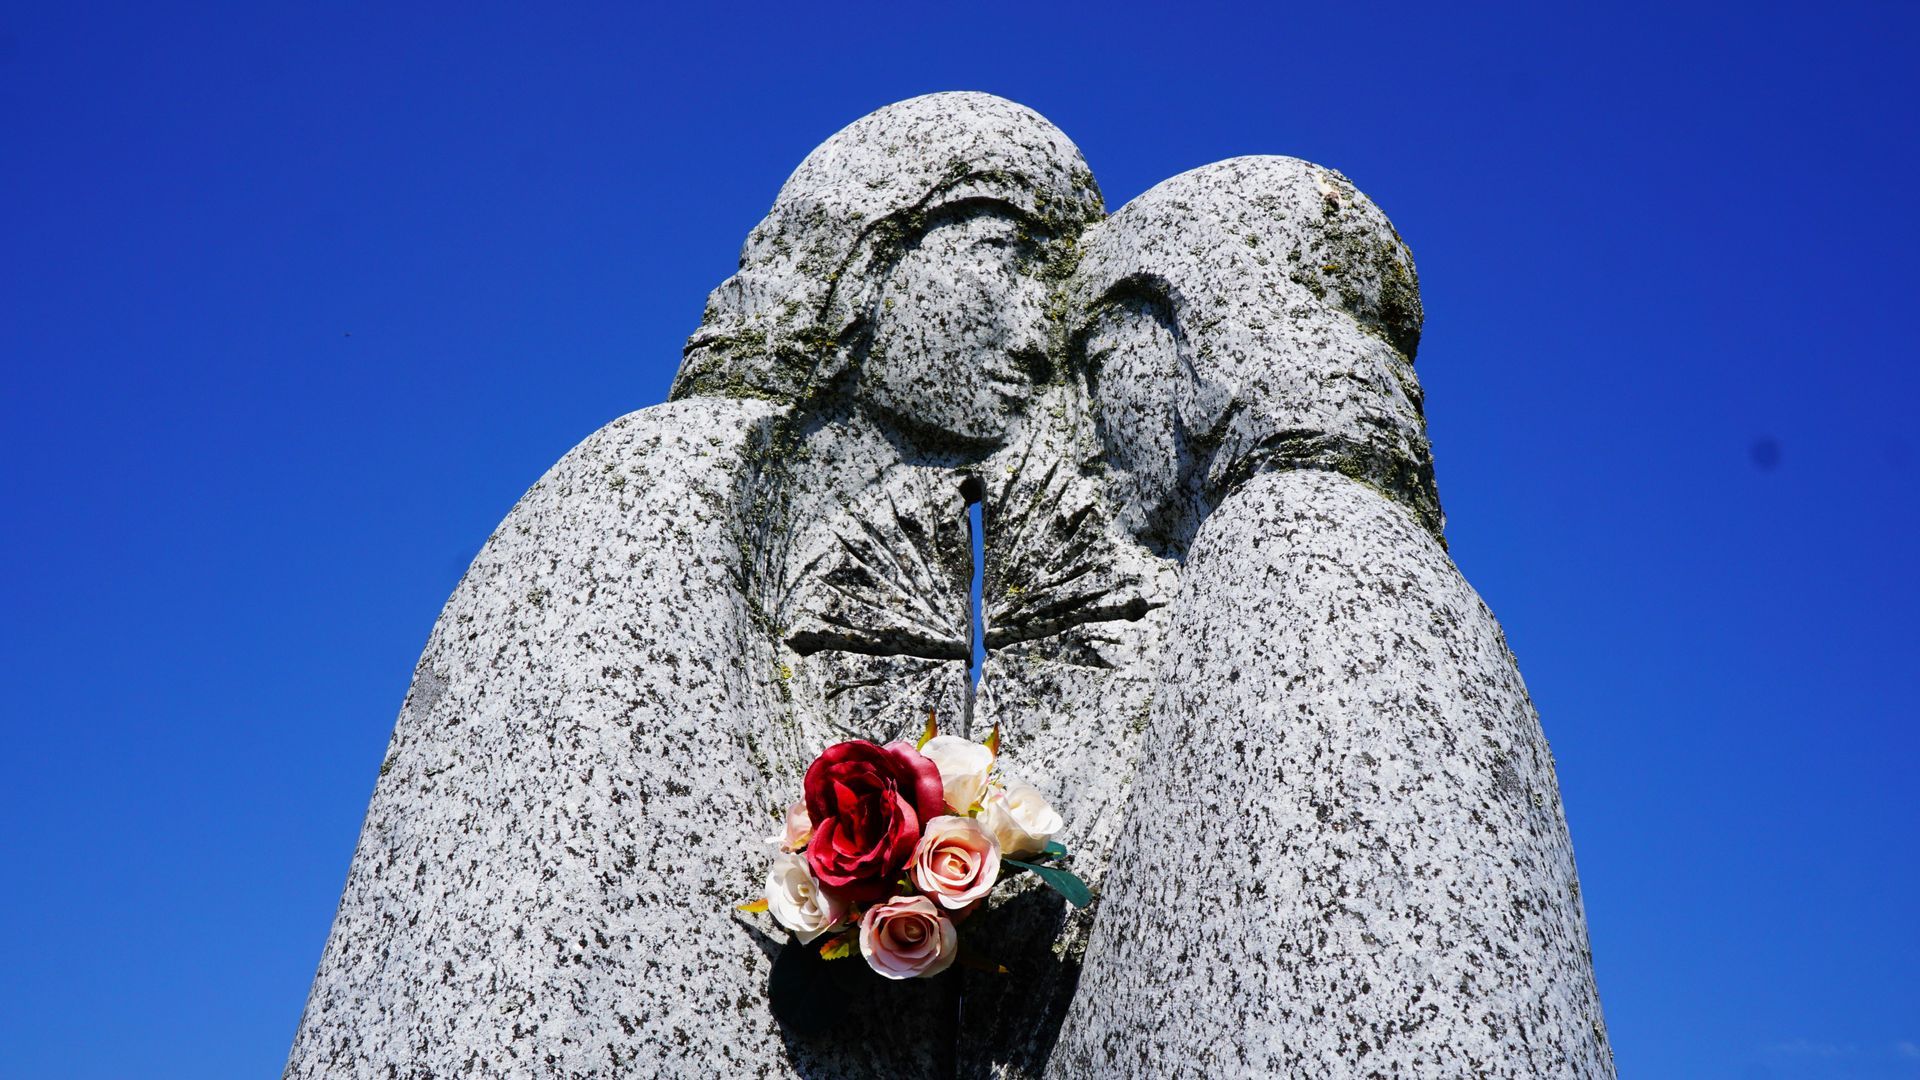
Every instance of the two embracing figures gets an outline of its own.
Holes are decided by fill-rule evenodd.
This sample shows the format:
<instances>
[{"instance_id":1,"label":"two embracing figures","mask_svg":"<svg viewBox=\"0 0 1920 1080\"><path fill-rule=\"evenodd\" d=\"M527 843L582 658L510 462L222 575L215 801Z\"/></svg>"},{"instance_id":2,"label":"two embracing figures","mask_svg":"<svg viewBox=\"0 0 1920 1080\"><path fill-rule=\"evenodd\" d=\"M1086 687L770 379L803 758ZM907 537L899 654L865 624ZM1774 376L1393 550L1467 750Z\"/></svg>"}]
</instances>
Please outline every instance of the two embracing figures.
<instances>
[{"instance_id":1,"label":"two embracing figures","mask_svg":"<svg viewBox=\"0 0 1920 1080\"><path fill-rule=\"evenodd\" d=\"M1079 150L1037 113L987 94L949 93L908 100L859 119L808 155L744 245L739 271L713 292L668 401L618 419L588 438L533 485L477 556L434 628L399 719L288 1066L288 1077L913 1076L1612 1076L1574 866L1550 752L1498 624L1448 559L1414 365L1422 312L1410 254L1382 212L1339 173L1287 157L1240 157L1173 177L1109 216ZM861 998L837 1032L800 1035L774 1021L764 995L776 942L732 905L758 891L767 823L824 745L914 737L931 711L953 735L1000 729L1006 761L1052 800L1097 903L1078 913L1043 888L1020 889L979 916L1011 970L848 989Z\"/></svg>"}]
</instances>

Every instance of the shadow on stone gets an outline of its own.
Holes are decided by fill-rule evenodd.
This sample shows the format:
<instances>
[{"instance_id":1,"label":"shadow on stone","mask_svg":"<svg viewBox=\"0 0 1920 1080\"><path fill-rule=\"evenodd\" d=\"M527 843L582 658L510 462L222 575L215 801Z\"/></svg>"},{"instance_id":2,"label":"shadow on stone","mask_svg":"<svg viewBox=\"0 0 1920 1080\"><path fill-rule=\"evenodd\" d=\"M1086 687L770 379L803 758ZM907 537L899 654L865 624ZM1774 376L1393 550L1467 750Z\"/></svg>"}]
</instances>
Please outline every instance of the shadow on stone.
<instances>
[{"instance_id":1,"label":"shadow on stone","mask_svg":"<svg viewBox=\"0 0 1920 1080\"><path fill-rule=\"evenodd\" d=\"M965 937L989 944L979 959L1008 967L1007 974L967 970L962 976L963 995L960 1008L957 1076L967 1078L996 1075L1039 1076L1045 1071L1078 982L1091 911L1073 911L1057 893L1030 879L1021 883L1020 892L967 922Z\"/></svg>"},{"instance_id":2,"label":"shadow on stone","mask_svg":"<svg viewBox=\"0 0 1920 1080\"><path fill-rule=\"evenodd\" d=\"M946 974L925 980L889 980L873 972L858 955L830 961L821 959L814 947L790 942L776 959L769 987L769 1006L780 1023L780 1033L796 1073L811 1080L848 1077L948 1077L953 1075L955 996L960 988L956 974Z\"/></svg>"}]
</instances>

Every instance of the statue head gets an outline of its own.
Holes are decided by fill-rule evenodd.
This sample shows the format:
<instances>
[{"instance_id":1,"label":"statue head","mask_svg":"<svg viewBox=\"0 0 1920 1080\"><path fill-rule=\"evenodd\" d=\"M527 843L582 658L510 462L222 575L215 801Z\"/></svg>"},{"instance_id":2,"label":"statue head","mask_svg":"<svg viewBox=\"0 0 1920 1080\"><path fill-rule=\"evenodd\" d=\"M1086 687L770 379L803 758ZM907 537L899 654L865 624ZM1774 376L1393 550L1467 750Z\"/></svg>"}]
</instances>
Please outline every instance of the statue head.
<instances>
[{"instance_id":1,"label":"statue head","mask_svg":"<svg viewBox=\"0 0 1920 1080\"><path fill-rule=\"evenodd\" d=\"M1339 173L1295 159L1260 155L1231 159L1175 176L1138 197L1086 235L1073 283L1075 348L1084 363L1124 525L1143 537L1160 528L1190 535L1202 515L1248 475L1274 467L1340 470L1402 503L1437 537L1442 525L1413 361L1423 318L1411 255L1383 213Z\"/></svg>"},{"instance_id":2,"label":"statue head","mask_svg":"<svg viewBox=\"0 0 1920 1080\"><path fill-rule=\"evenodd\" d=\"M1099 193L1080 153L1057 128L1029 109L984 93L941 93L900 102L863 117L831 137L803 161L744 245L739 272L711 293L702 327L691 337L672 395L749 395L796 403L849 384L860 406L884 421L931 435L971 442L995 440L1045 364L1049 337L1046 301L1050 278L1080 230L1103 214Z\"/></svg>"}]
</instances>

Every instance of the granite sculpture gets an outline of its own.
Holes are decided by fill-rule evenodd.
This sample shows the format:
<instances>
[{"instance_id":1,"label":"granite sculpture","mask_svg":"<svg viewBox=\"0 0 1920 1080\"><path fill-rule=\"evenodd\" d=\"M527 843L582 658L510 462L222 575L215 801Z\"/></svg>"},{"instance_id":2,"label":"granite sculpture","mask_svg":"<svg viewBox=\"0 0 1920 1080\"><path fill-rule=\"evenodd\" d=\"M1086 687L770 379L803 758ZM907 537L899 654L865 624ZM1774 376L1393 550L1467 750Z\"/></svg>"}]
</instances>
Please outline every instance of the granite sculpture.
<instances>
[{"instance_id":1,"label":"granite sculpture","mask_svg":"<svg viewBox=\"0 0 1920 1080\"><path fill-rule=\"evenodd\" d=\"M570 452L530 489L477 556L434 628L402 709L289 1062L287 1077L1612 1075L1552 761L1498 626L1446 557L1413 360L1422 315L1410 256L1383 215L1339 174L1287 158L1240 158L1175 177L1109 218L1080 151L1037 113L987 94L913 98L858 119L807 156L746 242L739 271L712 293L667 402L618 418ZM773 816L814 753L831 741L911 736L931 712L956 735L1001 728L1012 766L1056 798L1080 872L1101 895L1085 913L1029 887L980 914L1010 974L965 972L905 985L848 977L851 1016L828 1036L782 1028L764 998L775 941L732 905L757 893ZM971 503L984 521L984 587L977 620L968 595ZM968 673L976 643L987 650L977 687Z\"/></svg>"},{"instance_id":2,"label":"granite sculpture","mask_svg":"<svg viewBox=\"0 0 1920 1080\"><path fill-rule=\"evenodd\" d=\"M1290 158L1228 160L1172 178L1137 198L1085 240L1078 295L1118 476L1136 530L1184 552L1122 843L1105 881L1099 922L1052 1076L1611 1076L1571 851L1549 751L1499 626L1447 557L1413 357L1422 321L1410 254L1382 213L1339 174Z\"/></svg>"}]
</instances>

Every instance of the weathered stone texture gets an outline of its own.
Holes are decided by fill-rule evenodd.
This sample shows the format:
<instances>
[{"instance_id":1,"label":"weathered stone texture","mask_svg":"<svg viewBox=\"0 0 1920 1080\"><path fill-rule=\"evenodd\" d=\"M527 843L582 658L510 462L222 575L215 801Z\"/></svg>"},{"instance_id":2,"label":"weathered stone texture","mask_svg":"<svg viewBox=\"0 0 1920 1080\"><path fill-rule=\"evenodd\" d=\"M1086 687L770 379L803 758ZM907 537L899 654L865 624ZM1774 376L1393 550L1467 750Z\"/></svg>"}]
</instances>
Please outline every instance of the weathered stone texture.
<instances>
[{"instance_id":1,"label":"weathered stone texture","mask_svg":"<svg viewBox=\"0 0 1920 1080\"><path fill-rule=\"evenodd\" d=\"M1364 480L1413 510L1430 533L1441 536L1442 520L1413 360L1423 317L1411 255L1384 214L1339 173L1295 159L1263 155L1231 159L1173 177L1140 196L1087 236L1074 286L1096 404L1126 524L1161 549L1178 552L1214 505L1236 484L1264 469L1327 468Z\"/></svg>"},{"instance_id":2,"label":"weathered stone texture","mask_svg":"<svg viewBox=\"0 0 1920 1080\"><path fill-rule=\"evenodd\" d=\"M1571 851L1550 756L1512 658L1492 616L1413 515L1337 473L1305 471L1262 474L1230 497L1200 531L1182 577L1125 832L1106 882L1100 918L1066 1036L1049 1073L1060 1077L1375 1076L1586 1077L1612 1075L1590 968Z\"/></svg>"},{"instance_id":3,"label":"weathered stone texture","mask_svg":"<svg viewBox=\"0 0 1920 1080\"><path fill-rule=\"evenodd\" d=\"M933 226L983 227L987 216L1018 221L1025 240L1070 237L1105 213L1098 189L1078 149L1054 126L1024 106L981 93L942 93L903 101L857 120L809 154L783 186L770 212L746 239L739 271L711 293L701 328L691 337L671 397L750 394L793 401L827 389L851 363L850 339L888 305L880 290L909 281L893 274L906 248L921 246ZM920 290L928 306L915 322L942 330L939 348L903 354L904 375L932 394L908 403L911 414L932 421L959 416L948 384L918 377L941 370L940 354L954 351L945 332L957 320L984 320L1025 291L1005 281L995 283L985 305L957 303L994 272L992 257L977 255L933 268L954 291ZM974 355L980 366L998 366L1005 359Z\"/></svg>"},{"instance_id":4,"label":"weathered stone texture","mask_svg":"<svg viewBox=\"0 0 1920 1080\"><path fill-rule=\"evenodd\" d=\"M1061 1077L1214 1075L1611 1076L1567 835L1545 741L1497 626L1447 558L1413 358L1422 318L1410 253L1383 214L1339 174L1291 158L1246 157L1200 168L1155 186L1088 235L1073 287L1121 521L1153 549L1186 555L1152 683L1152 713L1081 983L1049 1072Z\"/></svg>"},{"instance_id":5,"label":"weathered stone texture","mask_svg":"<svg viewBox=\"0 0 1920 1080\"><path fill-rule=\"evenodd\" d=\"M756 835L770 801L768 756L794 753L744 724L767 676L733 661L754 629L741 594L735 493L742 457L776 409L767 403L702 401L656 406L613 422L571 452L528 492L475 559L434 629L396 730L287 1072L290 1077L488 1077L620 1075L645 1062L686 1055L745 1076L785 1056L760 1002L768 960L731 926L730 905L754 887L764 856Z\"/></svg>"},{"instance_id":6,"label":"weathered stone texture","mask_svg":"<svg viewBox=\"0 0 1920 1080\"><path fill-rule=\"evenodd\" d=\"M1007 748L1002 765L1045 792L1067 823L1074 872L1097 885L1125 817L1128 783L1145 721L1164 613L1174 583L1172 564L1147 551L1115 527L1096 438L1077 383L1042 394L1026 439L1006 453L1002 477L985 488L986 558L982 604L988 651L972 727L976 738L999 725ZM1056 894L1028 879L1003 889L974 936L981 949L1010 968L1008 975L964 973L960 1076L1038 1076L1072 999L1095 912L1073 910Z\"/></svg>"},{"instance_id":7,"label":"weathered stone texture","mask_svg":"<svg viewBox=\"0 0 1920 1080\"><path fill-rule=\"evenodd\" d=\"M400 719L289 1063L288 1077L1611 1075L1551 758L1496 624L1447 559L1413 359L1422 318L1411 256L1385 216L1338 173L1288 158L1237 158L1172 178L1105 221L1099 191L1073 143L1035 112L984 94L936 94L880 109L826 140L790 177L690 340L671 400L596 432L533 487L482 551L437 623ZM783 935L732 906L760 892L773 822L817 750L840 739L912 737L931 711L949 733L1005 732L1004 765L1048 793L1097 904L1074 912L1028 877L965 926L969 947L1012 970L893 985L841 964L853 1017L834 1035L799 1037L766 1008L769 960ZM983 632L968 605L971 501L985 519ZM967 666L978 631L989 652L977 693Z\"/></svg>"}]
</instances>

